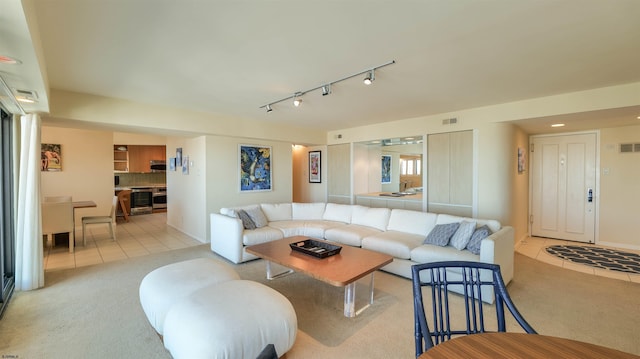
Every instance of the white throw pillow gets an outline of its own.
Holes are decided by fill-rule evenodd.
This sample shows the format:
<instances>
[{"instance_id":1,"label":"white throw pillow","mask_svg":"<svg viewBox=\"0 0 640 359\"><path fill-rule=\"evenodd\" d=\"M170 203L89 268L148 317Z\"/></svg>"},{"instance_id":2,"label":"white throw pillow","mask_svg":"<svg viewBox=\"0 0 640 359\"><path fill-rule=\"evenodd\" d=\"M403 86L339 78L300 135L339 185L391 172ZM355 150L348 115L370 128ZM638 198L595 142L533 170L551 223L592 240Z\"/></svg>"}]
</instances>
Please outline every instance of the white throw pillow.
<instances>
[{"instance_id":1,"label":"white throw pillow","mask_svg":"<svg viewBox=\"0 0 640 359\"><path fill-rule=\"evenodd\" d=\"M459 250L464 250L471 238L471 237L475 230L477 222L473 221L463 220L458 228L450 240L450 245L454 247Z\"/></svg>"}]
</instances>

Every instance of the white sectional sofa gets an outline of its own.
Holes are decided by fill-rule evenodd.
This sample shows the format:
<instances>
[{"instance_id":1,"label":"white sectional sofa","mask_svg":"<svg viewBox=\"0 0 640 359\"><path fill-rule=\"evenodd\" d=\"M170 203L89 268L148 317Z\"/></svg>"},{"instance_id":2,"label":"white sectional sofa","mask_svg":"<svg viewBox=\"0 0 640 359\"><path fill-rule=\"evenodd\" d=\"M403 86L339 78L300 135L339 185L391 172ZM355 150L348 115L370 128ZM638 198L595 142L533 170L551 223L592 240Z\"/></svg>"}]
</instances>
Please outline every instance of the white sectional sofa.
<instances>
[{"instance_id":1,"label":"white sectional sofa","mask_svg":"<svg viewBox=\"0 0 640 359\"><path fill-rule=\"evenodd\" d=\"M399 209L371 208L359 205L348 205L329 203L282 203L253 205L236 208L222 208L219 214L211 213L211 250L234 263L241 263L257 258L243 249L247 246L257 244L292 236L299 235L322 239L393 255L394 261L381 269L411 279L411 266L418 263L454 260L468 260L499 264L506 284L513 278L514 242L514 229L509 226L501 226L500 221L466 218L449 215ZM481 240L479 254L475 254L466 248L459 250L450 244L443 246L423 243L435 226L472 220L476 227L487 226L491 232L489 236ZM260 228L246 229L239 214L256 216L254 223Z\"/></svg>"}]
</instances>

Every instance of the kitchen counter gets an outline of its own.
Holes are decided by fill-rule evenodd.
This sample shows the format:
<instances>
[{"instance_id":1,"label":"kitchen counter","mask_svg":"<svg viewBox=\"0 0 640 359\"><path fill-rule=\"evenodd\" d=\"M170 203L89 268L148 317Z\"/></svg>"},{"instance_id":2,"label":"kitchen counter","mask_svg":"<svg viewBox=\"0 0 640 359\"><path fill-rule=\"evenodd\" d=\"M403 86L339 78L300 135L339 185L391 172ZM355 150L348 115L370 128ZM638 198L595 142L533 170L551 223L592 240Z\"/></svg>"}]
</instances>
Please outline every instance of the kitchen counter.
<instances>
[{"instance_id":1,"label":"kitchen counter","mask_svg":"<svg viewBox=\"0 0 640 359\"><path fill-rule=\"evenodd\" d=\"M166 184L148 184L150 185L145 185L125 186L117 186L113 189L116 191L129 190L137 189L154 188L167 188Z\"/></svg>"},{"instance_id":2,"label":"kitchen counter","mask_svg":"<svg viewBox=\"0 0 640 359\"><path fill-rule=\"evenodd\" d=\"M393 208L413 210L422 211L423 201L423 197L421 192L410 194L395 194L391 192L374 192L370 193L356 194L356 204L372 207L385 208Z\"/></svg>"}]
</instances>

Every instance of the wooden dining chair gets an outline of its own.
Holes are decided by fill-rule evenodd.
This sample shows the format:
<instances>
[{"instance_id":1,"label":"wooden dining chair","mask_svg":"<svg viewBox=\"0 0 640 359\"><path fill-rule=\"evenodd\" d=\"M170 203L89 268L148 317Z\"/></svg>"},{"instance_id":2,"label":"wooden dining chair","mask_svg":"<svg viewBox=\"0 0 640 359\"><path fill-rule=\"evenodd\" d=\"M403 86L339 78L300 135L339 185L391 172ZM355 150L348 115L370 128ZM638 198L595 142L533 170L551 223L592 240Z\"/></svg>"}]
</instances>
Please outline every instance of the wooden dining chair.
<instances>
[{"instance_id":1,"label":"wooden dining chair","mask_svg":"<svg viewBox=\"0 0 640 359\"><path fill-rule=\"evenodd\" d=\"M506 332L505 315L505 306L527 334L538 334L519 312L509 296L501 274L499 265L486 263L465 261L432 262L412 266L412 278L414 301L414 317L416 357L436 345L450 339L454 336L475 334L493 331ZM424 287L430 287L431 305L431 310L426 312L423 291ZM485 298L487 291L485 287L491 289L495 297L495 303L488 304L492 301ZM496 322L485 325L485 318L490 315L495 310ZM465 317L465 324L458 326L454 323L459 316ZM463 295L450 292L452 286ZM431 324L426 323L428 316ZM430 311L430 315L425 314Z\"/></svg>"},{"instance_id":2,"label":"wooden dining chair","mask_svg":"<svg viewBox=\"0 0 640 359\"><path fill-rule=\"evenodd\" d=\"M127 223L128 221L129 223L130 197L132 190L123 190L117 193L118 201L118 207L116 212L118 216L122 215Z\"/></svg>"},{"instance_id":3,"label":"wooden dining chair","mask_svg":"<svg viewBox=\"0 0 640 359\"><path fill-rule=\"evenodd\" d=\"M69 252L74 253L75 238L74 233L74 212L70 196L66 201L41 202L42 229L42 233L47 235L47 241L48 245L54 246L55 242L54 235L58 233L69 233Z\"/></svg>"},{"instance_id":4,"label":"wooden dining chair","mask_svg":"<svg viewBox=\"0 0 640 359\"><path fill-rule=\"evenodd\" d=\"M86 216L82 217L82 227L83 245L87 246L86 245L86 226L93 224L107 224L109 228L111 238L115 241L116 239L115 223L116 221L116 209L118 205L118 196L113 196L112 204L110 214L107 216Z\"/></svg>"}]
</instances>

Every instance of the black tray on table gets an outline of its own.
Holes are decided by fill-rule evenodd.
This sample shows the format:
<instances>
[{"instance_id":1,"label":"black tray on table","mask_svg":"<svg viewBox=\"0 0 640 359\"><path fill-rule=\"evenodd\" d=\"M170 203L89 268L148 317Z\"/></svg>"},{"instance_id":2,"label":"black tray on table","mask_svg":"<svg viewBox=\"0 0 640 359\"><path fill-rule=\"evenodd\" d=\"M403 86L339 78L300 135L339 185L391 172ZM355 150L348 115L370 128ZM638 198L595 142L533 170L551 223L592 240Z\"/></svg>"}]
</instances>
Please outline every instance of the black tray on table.
<instances>
[{"instance_id":1,"label":"black tray on table","mask_svg":"<svg viewBox=\"0 0 640 359\"><path fill-rule=\"evenodd\" d=\"M322 241L311 239L306 239L306 240L289 243L292 250L296 251L319 258L324 258L338 254L343 247L335 245Z\"/></svg>"}]
</instances>

